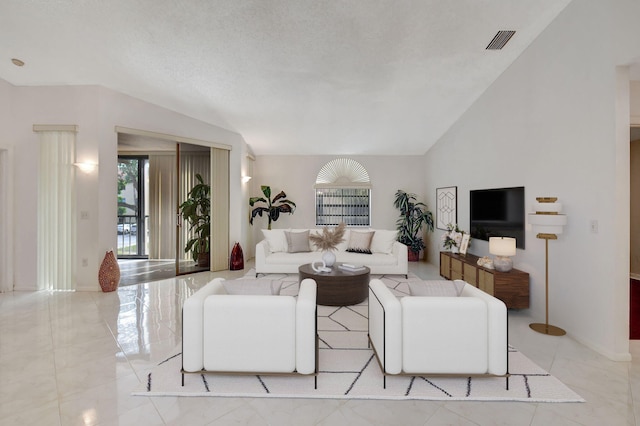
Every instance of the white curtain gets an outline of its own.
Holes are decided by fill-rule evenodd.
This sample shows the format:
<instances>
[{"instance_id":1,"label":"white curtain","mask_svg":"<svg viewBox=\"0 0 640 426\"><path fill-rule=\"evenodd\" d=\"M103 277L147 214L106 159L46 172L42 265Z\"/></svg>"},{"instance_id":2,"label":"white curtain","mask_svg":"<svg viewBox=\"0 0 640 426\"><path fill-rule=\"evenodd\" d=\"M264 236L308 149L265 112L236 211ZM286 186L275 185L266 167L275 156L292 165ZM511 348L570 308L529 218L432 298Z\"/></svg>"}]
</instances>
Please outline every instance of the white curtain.
<instances>
[{"instance_id":1,"label":"white curtain","mask_svg":"<svg viewBox=\"0 0 640 426\"><path fill-rule=\"evenodd\" d=\"M175 193L176 179L176 154L151 154L149 158L149 246L149 259L175 259L176 243L176 214L177 198Z\"/></svg>"},{"instance_id":2,"label":"white curtain","mask_svg":"<svg viewBox=\"0 0 640 426\"><path fill-rule=\"evenodd\" d=\"M12 185L12 164L8 150L0 148L0 292L4 292L13 291L13 258L12 254L13 246L13 239L12 216L11 211L13 205L11 189Z\"/></svg>"},{"instance_id":3,"label":"white curtain","mask_svg":"<svg viewBox=\"0 0 640 426\"><path fill-rule=\"evenodd\" d=\"M217 271L229 269L229 257L230 253L229 240L229 218L230 214L229 177L229 150L211 148L211 168L212 172L211 185L212 222L211 227L212 238L211 247L211 271Z\"/></svg>"},{"instance_id":4,"label":"white curtain","mask_svg":"<svg viewBox=\"0 0 640 426\"><path fill-rule=\"evenodd\" d=\"M195 176L200 173L205 183L210 182L210 156L209 152L181 152L180 157L180 167L181 177L180 182L181 186L180 190L181 198L180 203L187 199L187 194L198 182ZM188 240L193 237L189 230L189 225L183 222L183 225L181 229L179 257L182 260L192 260L191 253L185 253L183 248Z\"/></svg>"},{"instance_id":5,"label":"white curtain","mask_svg":"<svg viewBox=\"0 0 640 426\"><path fill-rule=\"evenodd\" d=\"M75 290L76 230L75 172L73 164L75 160L75 131L38 131L40 142L37 220L37 281L38 289L64 291Z\"/></svg>"}]
</instances>

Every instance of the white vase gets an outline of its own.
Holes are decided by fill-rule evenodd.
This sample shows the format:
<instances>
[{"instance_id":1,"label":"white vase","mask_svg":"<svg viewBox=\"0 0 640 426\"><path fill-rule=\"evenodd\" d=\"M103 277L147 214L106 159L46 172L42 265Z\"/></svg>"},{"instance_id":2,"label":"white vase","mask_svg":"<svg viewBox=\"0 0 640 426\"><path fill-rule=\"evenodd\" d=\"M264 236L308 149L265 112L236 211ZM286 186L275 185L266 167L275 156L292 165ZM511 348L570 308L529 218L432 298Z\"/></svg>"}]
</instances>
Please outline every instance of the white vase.
<instances>
[{"instance_id":1,"label":"white vase","mask_svg":"<svg viewBox=\"0 0 640 426\"><path fill-rule=\"evenodd\" d=\"M330 268L335 264L336 258L335 253L332 251L324 251L322 254L322 258L325 263L326 266Z\"/></svg>"},{"instance_id":2,"label":"white vase","mask_svg":"<svg viewBox=\"0 0 640 426\"><path fill-rule=\"evenodd\" d=\"M451 252L454 253L459 253L459 250L457 246L452 246L451 248Z\"/></svg>"}]
</instances>

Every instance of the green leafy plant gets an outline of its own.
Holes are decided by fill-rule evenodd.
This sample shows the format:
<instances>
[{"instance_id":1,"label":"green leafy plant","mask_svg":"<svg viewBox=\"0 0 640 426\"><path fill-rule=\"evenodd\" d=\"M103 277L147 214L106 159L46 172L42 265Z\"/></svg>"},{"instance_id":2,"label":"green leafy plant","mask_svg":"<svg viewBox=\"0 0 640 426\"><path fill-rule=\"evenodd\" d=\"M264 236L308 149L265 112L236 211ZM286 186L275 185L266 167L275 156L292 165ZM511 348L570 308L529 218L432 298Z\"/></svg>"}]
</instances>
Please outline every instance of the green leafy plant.
<instances>
[{"instance_id":1,"label":"green leafy plant","mask_svg":"<svg viewBox=\"0 0 640 426\"><path fill-rule=\"evenodd\" d=\"M412 193L407 193L399 189L395 194L394 207L400 210L400 216L396 222L398 233L397 240L407 246L409 250L415 253L419 253L425 246L422 236L419 234L424 225L430 233L434 228L432 211L427 210L426 204L416 201L416 195Z\"/></svg>"},{"instance_id":2,"label":"green leafy plant","mask_svg":"<svg viewBox=\"0 0 640 426\"><path fill-rule=\"evenodd\" d=\"M211 210L210 197L210 185L206 184L200 174L196 174L197 184L189 191L187 200L182 203L179 207L179 211L184 219L189 225L189 231L194 236L186 243L184 251L186 253L190 251L194 261L198 262L198 266L205 266L209 263L210 240L210 214Z\"/></svg>"},{"instance_id":3,"label":"green leafy plant","mask_svg":"<svg viewBox=\"0 0 640 426\"><path fill-rule=\"evenodd\" d=\"M268 228L270 231L272 222L276 222L282 213L287 213L291 214L294 212L296 205L293 201L286 199L286 195L284 191L280 192L271 199L271 187L262 185L260 188L265 197L251 197L249 201L250 206L253 207L256 203L261 202L266 203L266 206L257 206L251 211L250 224L253 224L253 221L256 216L262 217L263 213L267 214L268 222Z\"/></svg>"}]
</instances>

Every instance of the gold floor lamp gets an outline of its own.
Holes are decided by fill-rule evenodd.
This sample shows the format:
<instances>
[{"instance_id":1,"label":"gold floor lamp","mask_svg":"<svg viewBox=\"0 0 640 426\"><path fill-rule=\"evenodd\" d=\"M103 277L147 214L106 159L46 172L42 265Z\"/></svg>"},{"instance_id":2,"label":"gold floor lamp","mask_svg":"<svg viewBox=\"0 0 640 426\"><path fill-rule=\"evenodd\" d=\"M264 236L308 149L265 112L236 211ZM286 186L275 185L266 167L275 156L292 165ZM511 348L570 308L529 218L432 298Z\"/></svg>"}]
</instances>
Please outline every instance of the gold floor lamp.
<instances>
[{"instance_id":1,"label":"gold floor lamp","mask_svg":"<svg viewBox=\"0 0 640 426\"><path fill-rule=\"evenodd\" d=\"M562 205L556 202L557 197L540 197L536 199L535 208L536 212L529 214L529 222L537 233L537 238L545 239L545 323L534 323L530 324L530 328L540 333L555 336L561 336L566 334L565 330L549 324L549 298L548 283L549 279L548 266L549 261L548 250L548 244L549 240L557 240L557 234L561 234L563 229L567 222L567 216L560 213L562 209Z\"/></svg>"}]
</instances>

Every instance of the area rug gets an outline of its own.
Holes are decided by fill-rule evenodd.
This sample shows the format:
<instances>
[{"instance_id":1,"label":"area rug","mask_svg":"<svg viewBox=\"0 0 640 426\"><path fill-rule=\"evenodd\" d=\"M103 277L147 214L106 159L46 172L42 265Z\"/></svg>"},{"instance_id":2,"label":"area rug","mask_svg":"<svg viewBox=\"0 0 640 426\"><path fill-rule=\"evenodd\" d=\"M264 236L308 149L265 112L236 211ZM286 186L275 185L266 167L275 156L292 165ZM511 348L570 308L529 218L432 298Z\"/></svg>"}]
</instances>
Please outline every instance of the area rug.
<instances>
[{"instance_id":1,"label":"area rug","mask_svg":"<svg viewBox=\"0 0 640 426\"><path fill-rule=\"evenodd\" d=\"M383 376L377 361L367 343L367 302L358 305L342 307L318 306L318 327L320 339L319 370L316 390L313 376L231 375L205 374L185 374L185 386L181 386L181 358L180 347L172 352L149 373L146 382L132 393L136 396L181 396L309 398L352 399L423 400L514 401L543 402L585 402L582 398L557 379L539 367L513 347L509 351L509 390L505 389L506 379L502 377L440 377L418 376L387 376L386 390L383 386ZM408 282L419 278L410 275L408 279L400 276L384 276L380 278L398 295L408 295ZM283 280L283 293L297 294L297 275L270 275L261 278Z\"/></svg>"}]
</instances>

